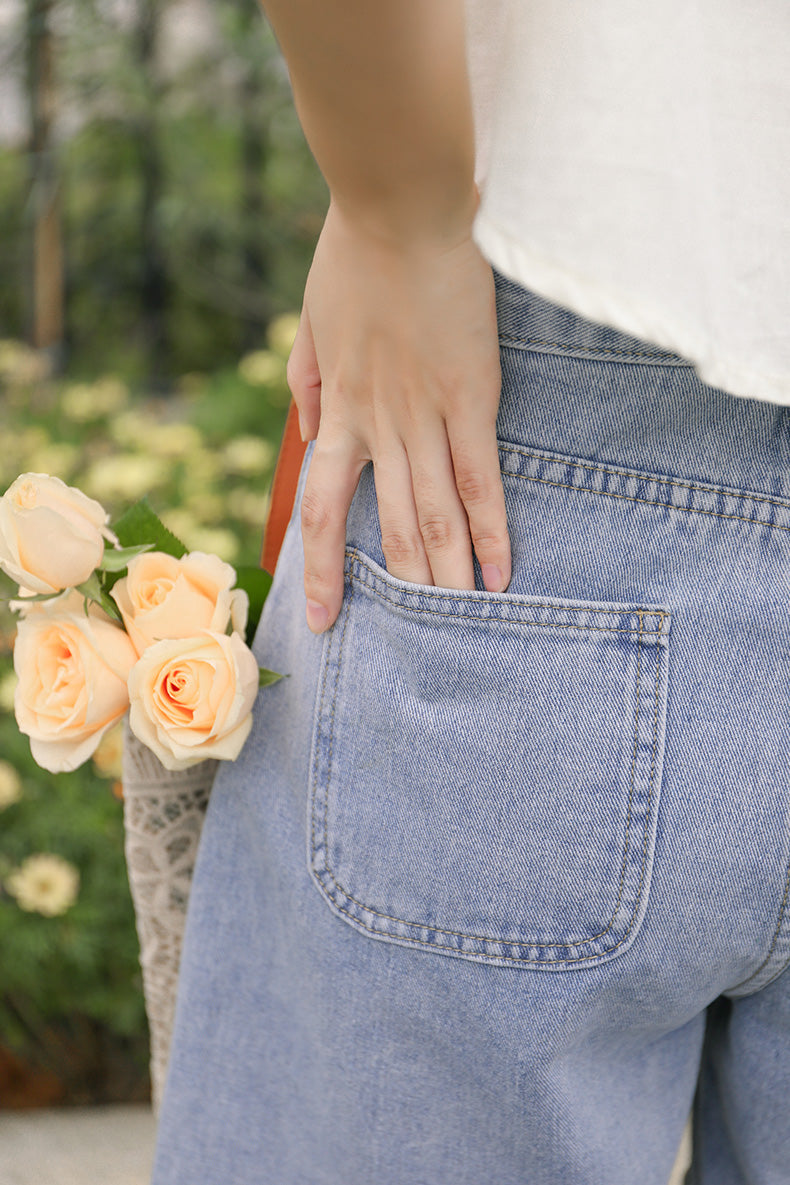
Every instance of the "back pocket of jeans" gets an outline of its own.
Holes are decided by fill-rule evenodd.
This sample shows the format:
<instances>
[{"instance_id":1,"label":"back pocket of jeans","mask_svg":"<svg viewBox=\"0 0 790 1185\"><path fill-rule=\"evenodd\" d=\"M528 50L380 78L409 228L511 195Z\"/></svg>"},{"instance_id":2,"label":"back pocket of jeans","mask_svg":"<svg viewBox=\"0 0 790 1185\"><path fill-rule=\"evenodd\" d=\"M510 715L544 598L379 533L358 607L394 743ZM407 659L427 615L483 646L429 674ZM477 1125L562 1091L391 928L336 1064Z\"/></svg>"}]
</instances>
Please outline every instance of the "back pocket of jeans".
<instances>
[{"instance_id":1,"label":"back pocket of jeans","mask_svg":"<svg viewBox=\"0 0 790 1185\"><path fill-rule=\"evenodd\" d=\"M345 597L340 617L325 638L311 761L309 840L311 873L332 908L351 925L378 939L498 965L555 970L592 966L625 950L637 933L648 899L662 763L670 616L663 608L436 589L398 581L360 551L347 549Z\"/></svg>"}]
</instances>

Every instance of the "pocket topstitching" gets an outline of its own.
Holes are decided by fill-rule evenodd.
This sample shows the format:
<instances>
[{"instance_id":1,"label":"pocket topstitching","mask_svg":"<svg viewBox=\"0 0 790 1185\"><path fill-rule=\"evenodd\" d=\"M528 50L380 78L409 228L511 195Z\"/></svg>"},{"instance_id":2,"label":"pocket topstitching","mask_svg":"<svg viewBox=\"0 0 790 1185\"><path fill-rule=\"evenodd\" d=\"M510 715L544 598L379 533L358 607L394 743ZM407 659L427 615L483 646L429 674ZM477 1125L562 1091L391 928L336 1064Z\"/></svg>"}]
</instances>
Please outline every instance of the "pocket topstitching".
<instances>
[{"instance_id":1,"label":"pocket topstitching","mask_svg":"<svg viewBox=\"0 0 790 1185\"><path fill-rule=\"evenodd\" d=\"M645 910L651 871L663 751L670 615L661 607L577 601L430 588L397 580L357 548L347 548L345 599L338 621L325 638L311 759L309 858L313 879L332 908L351 925L378 939L503 966L558 970L594 965L625 950L636 935Z\"/></svg>"}]
</instances>

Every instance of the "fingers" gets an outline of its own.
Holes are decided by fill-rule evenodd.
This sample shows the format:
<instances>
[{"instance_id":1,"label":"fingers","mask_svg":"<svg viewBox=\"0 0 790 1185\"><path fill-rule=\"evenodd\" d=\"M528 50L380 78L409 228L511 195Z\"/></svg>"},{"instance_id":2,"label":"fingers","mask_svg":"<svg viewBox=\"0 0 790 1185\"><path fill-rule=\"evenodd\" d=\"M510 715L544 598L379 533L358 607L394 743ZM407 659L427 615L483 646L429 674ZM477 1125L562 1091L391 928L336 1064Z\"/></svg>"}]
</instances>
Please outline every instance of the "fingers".
<instances>
[{"instance_id":1,"label":"fingers","mask_svg":"<svg viewBox=\"0 0 790 1185\"><path fill-rule=\"evenodd\" d=\"M464 506L457 490L448 440L443 422L437 419L432 432L423 432L418 441L418 448L409 454L414 502L420 534L431 573L431 583L439 587L461 589L474 589L474 576L469 526ZM403 579L414 579L407 572Z\"/></svg>"},{"instance_id":2,"label":"fingers","mask_svg":"<svg viewBox=\"0 0 790 1185\"><path fill-rule=\"evenodd\" d=\"M473 420L461 422L472 435L461 436L457 427L442 424L443 433L432 438L427 433L420 441L419 452L409 454L414 501L420 534L434 585L444 588L471 589L475 587L472 548L480 563L485 588L492 592L504 592L511 578L511 557L504 496L494 424L475 424ZM407 580L425 580L412 574L417 569L404 566L393 573ZM382 496L379 492L379 510L382 515ZM387 557L387 570L393 570Z\"/></svg>"},{"instance_id":3,"label":"fingers","mask_svg":"<svg viewBox=\"0 0 790 1185\"><path fill-rule=\"evenodd\" d=\"M401 580L456 589L474 589L473 547L481 566L485 588L492 592L504 591L511 578L511 557L504 498L494 426L469 436L448 436L442 421L436 419L430 432L424 429L416 452L397 441L374 459L376 488L384 556L388 572ZM367 455L355 438L334 431L331 439L318 437L305 486L301 510L308 626L318 634L336 621L343 598L346 519Z\"/></svg>"},{"instance_id":4,"label":"fingers","mask_svg":"<svg viewBox=\"0 0 790 1185\"><path fill-rule=\"evenodd\" d=\"M350 505L366 459L352 437L335 436L327 443L319 434L306 478L301 507L301 523L304 548L304 586L307 603L306 610L308 625L313 632L320 633L334 623L340 610L343 595L346 522Z\"/></svg>"},{"instance_id":5,"label":"fingers","mask_svg":"<svg viewBox=\"0 0 790 1185\"><path fill-rule=\"evenodd\" d=\"M382 547L388 571L398 579L424 584L432 584L431 568L425 549L413 496L411 472L405 449L401 446L377 458L374 464L376 495L382 539Z\"/></svg>"},{"instance_id":6,"label":"fingers","mask_svg":"<svg viewBox=\"0 0 790 1185\"><path fill-rule=\"evenodd\" d=\"M295 401L299 417L300 433L304 442L315 439L318 433L320 417L321 377L317 361L312 331L307 308L303 307L297 331L287 364L286 371L287 382Z\"/></svg>"},{"instance_id":7,"label":"fingers","mask_svg":"<svg viewBox=\"0 0 790 1185\"><path fill-rule=\"evenodd\" d=\"M498 593L506 589L511 579L511 550L507 524L504 494L494 425L490 424L488 430L475 435L453 436L453 425L448 425L453 460L455 485L466 512L469 533L479 562L486 590Z\"/></svg>"}]
</instances>

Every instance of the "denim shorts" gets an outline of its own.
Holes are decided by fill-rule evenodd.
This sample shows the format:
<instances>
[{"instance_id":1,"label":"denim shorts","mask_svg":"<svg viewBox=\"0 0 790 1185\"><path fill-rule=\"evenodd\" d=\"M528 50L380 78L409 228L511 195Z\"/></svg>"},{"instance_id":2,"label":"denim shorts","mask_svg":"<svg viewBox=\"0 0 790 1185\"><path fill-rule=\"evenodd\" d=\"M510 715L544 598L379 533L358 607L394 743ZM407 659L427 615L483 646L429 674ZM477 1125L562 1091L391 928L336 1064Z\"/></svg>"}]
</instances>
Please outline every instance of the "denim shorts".
<instances>
[{"instance_id":1,"label":"denim shorts","mask_svg":"<svg viewBox=\"0 0 790 1185\"><path fill-rule=\"evenodd\" d=\"M694 1160L688 1180L699 1185L786 1185L790 1178L790 493L790 409L705 387L683 358L581 318L495 275L503 381L497 436L514 560L507 592L456 591L403 582L385 571L371 466L364 471L348 522L345 601L334 628L317 638L305 627L298 498L255 645L260 662L289 676L259 695L253 732L238 762L221 768L209 807L190 902L172 1060L161 1116L155 1185L666 1185L689 1110L694 1104Z\"/></svg>"}]
</instances>

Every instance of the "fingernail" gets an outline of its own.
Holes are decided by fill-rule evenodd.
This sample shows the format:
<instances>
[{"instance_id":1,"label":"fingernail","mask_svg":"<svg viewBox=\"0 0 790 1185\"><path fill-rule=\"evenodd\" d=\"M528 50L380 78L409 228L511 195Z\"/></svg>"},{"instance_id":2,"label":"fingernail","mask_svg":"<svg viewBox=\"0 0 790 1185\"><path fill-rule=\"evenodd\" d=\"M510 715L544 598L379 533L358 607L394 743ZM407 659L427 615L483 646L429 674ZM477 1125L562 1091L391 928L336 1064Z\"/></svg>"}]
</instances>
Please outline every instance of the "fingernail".
<instances>
[{"instance_id":1,"label":"fingernail","mask_svg":"<svg viewBox=\"0 0 790 1185\"><path fill-rule=\"evenodd\" d=\"M327 628L329 614L327 609L319 603L308 599L306 607L307 617L307 622L310 629L317 634L322 632Z\"/></svg>"},{"instance_id":2,"label":"fingernail","mask_svg":"<svg viewBox=\"0 0 790 1185\"><path fill-rule=\"evenodd\" d=\"M504 582L501 570L496 565L488 564L481 564L481 570L484 583L488 591L497 592L502 590Z\"/></svg>"}]
</instances>

